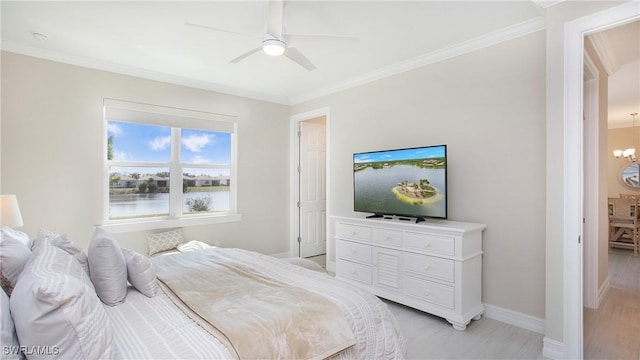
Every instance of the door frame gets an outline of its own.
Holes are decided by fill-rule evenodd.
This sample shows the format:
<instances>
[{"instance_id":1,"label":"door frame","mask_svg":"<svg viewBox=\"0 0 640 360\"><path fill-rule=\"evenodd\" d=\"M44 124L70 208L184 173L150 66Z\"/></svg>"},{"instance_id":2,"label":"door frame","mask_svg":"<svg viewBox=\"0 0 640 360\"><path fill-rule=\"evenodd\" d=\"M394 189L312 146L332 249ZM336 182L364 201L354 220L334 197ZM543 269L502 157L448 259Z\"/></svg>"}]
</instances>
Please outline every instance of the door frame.
<instances>
[{"instance_id":1,"label":"door frame","mask_svg":"<svg viewBox=\"0 0 640 360\"><path fill-rule=\"evenodd\" d=\"M589 147L594 144L583 144L583 74L584 37L590 33L617 26L640 18L640 8L637 1L633 1L565 23L564 31L564 96L564 159L564 187L563 212L564 216L563 239L563 357L568 359L583 358L583 244L577 240L582 236L584 167L582 161L584 153L583 145Z\"/></svg>"},{"instance_id":2,"label":"door frame","mask_svg":"<svg viewBox=\"0 0 640 360\"><path fill-rule=\"evenodd\" d=\"M326 208L327 214L325 224L325 232L327 235L327 246L326 250L327 268L329 268L330 248L329 217L331 187L329 182L330 176L330 106L325 107L290 116L290 184L290 192L289 196L290 202L290 222L290 239L289 256L295 257L299 256L297 237L298 237L299 220L298 216L297 205L299 194L298 171L297 170L300 157L299 150L299 142L298 131L300 122L324 116L326 121L326 172L325 176L326 196Z\"/></svg>"},{"instance_id":3,"label":"door frame","mask_svg":"<svg viewBox=\"0 0 640 360\"><path fill-rule=\"evenodd\" d=\"M584 145L585 156L584 205L584 216L585 220L584 233L584 307L599 308L599 286L598 282L599 276L598 262L599 256L599 216L598 205L600 183L598 174L601 166L600 162L599 129L599 91L600 73L589 55L585 50L584 57Z\"/></svg>"}]
</instances>

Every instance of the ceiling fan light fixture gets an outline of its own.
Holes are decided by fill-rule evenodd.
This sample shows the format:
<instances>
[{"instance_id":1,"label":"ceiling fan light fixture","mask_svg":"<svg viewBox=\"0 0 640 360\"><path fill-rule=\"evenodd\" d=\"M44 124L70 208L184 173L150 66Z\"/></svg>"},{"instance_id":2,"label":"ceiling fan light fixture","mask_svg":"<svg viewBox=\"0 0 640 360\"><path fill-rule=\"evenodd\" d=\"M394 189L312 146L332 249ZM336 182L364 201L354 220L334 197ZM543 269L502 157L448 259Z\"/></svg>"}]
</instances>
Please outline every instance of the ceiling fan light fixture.
<instances>
[{"instance_id":1,"label":"ceiling fan light fixture","mask_svg":"<svg viewBox=\"0 0 640 360\"><path fill-rule=\"evenodd\" d=\"M263 41L263 50L267 55L274 56L278 56L282 55L285 51L286 45L283 41L276 39L267 39Z\"/></svg>"}]
</instances>

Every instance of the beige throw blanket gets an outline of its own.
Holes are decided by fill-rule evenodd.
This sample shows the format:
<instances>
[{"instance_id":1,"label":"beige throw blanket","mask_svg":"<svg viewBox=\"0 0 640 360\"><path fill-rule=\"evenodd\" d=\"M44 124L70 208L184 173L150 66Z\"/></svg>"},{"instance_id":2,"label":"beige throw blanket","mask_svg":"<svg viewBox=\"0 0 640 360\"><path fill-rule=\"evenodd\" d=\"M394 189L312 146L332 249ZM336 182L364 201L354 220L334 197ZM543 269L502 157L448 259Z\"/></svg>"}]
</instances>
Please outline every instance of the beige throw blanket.
<instances>
[{"instance_id":1,"label":"beige throw blanket","mask_svg":"<svg viewBox=\"0 0 640 360\"><path fill-rule=\"evenodd\" d=\"M226 259L225 253L235 249L206 249L156 258L153 261L160 281L174 301L178 298L189 309L183 309L190 315L196 315L194 320L200 322L222 341L233 348L240 359L324 359L355 344L353 333L336 305L320 295L301 288L290 286L262 275L249 264L240 264Z\"/></svg>"}]
</instances>

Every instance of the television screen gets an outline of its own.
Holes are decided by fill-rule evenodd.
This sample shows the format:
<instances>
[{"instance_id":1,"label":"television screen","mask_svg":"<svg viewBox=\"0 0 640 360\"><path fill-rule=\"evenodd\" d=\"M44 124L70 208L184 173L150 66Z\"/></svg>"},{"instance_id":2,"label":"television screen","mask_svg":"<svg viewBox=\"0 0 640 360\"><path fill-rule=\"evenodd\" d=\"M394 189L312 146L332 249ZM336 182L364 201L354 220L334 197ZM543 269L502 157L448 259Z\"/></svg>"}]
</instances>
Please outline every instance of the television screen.
<instances>
[{"instance_id":1,"label":"television screen","mask_svg":"<svg viewBox=\"0 0 640 360\"><path fill-rule=\"evenodd\" d=\"M447 170L446 145L357 153L353 154L354 198L354 211L372 213L376 216L391 215L421 218L447 218Z\"/></svg>"}]
</instances>

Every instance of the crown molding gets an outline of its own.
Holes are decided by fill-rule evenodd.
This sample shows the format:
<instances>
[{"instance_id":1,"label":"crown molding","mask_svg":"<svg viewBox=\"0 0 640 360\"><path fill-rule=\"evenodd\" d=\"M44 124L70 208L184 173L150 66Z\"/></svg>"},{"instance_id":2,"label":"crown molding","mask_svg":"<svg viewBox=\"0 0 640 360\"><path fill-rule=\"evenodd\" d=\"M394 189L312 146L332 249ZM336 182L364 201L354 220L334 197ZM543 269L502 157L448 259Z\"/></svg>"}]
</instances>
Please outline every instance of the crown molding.
<instances>
[{"instance_id":1,"label":"crown molding","mask_svg":"<svg viewBox=\"0 0 640 360\"><path fill-rule=\"evenodd\" d=\"M250 91L223 85L148 70L96 59L58 53L37 48L21 46L11 42L2 42L1 50L53 61L89 68L184 86L263 101L286 105L293 105L366 84L431 64L439 62L542 30L546 27L545 18L541 16L521 23L438 50L344 81L320 88L288 98Z\"/></svg>"},{"instance_id":2,"label":"crown molding","mask_svg":"<svg viewBox=\"0 0 640 360\"><path fill-rule=\"evenodd\" d=\"M595 51L603 66L608 75L610 76L616 72L620 67L614 53L611 49L609 45L609 41L607 36L604 33L600 32L592 34L587 37L593 46Z\"/></svg>"},{"instance_id":3,"label":"crown molding","mask_svg":"<svg viewBox=\"0 0 640 360\"><path fill-rule=\"evenodd\" d=\"M584 57L584 70L583 68L584 76L584 80L587 81L593 80L597 78L599 74L598 73L597 66L596 66L588 52L585 52Z\"/></svg>"},{"instance_id":4,"label":"crown molding","mask_svg":"<svg viewBox=\"0 0 640 360\"><path fill-rule=\"evenodd\" d=\"M259 93L204 81L197 80L144 69L86 57L62 54L55 52L31 47L27 47L4 41L1 45L1 49L5 51L62 63L83 67L126 75L151 80L216 92L224 94L242 97L279 104L288 105L286 98L263 93Z\"/></svg>"},{"instance_id":5,"label":"crown molding","mask_svg":"<svg viewBox=\"0 0 640 360\"><path fill-rule=\"evenodd\" d=\"M533 19L507 27L497 31L478 37L438 50L413 58L392 65L351 79L328 86L290 98L288 102L291 106L334 93L373 82L385 78L415 69L421 67L439 62L497 44L546 29L545 17L538 17Z\"/></svg>"}]
</instances>

